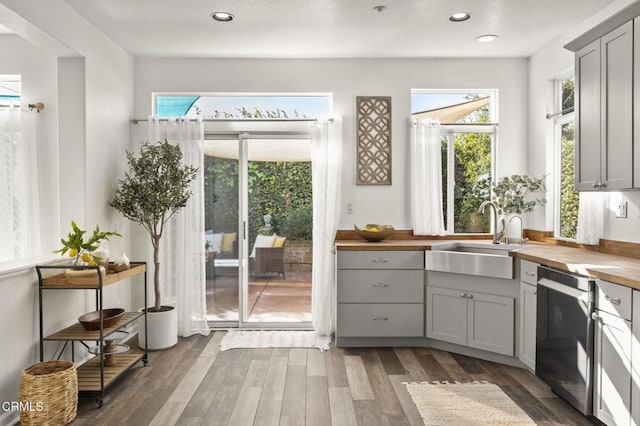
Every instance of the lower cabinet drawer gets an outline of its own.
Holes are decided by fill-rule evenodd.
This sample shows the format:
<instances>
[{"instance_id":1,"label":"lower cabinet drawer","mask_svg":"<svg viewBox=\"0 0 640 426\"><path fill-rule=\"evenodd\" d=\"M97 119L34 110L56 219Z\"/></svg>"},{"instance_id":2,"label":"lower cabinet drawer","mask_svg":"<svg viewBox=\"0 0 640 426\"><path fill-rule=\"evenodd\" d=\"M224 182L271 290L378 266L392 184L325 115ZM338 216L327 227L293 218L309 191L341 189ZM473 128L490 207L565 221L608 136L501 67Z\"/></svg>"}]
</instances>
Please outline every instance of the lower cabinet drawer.
<instances>
[{"instance_id":1,"label":"lower cabinet drawer","mask_svg":"<svg viewBox=\"0 0 640 426\"><path fill-rule=\"evenodd\" d=\"M346 304L340 303L337 309L337 334L341 337L419 337L424 336L423 320L424 310L424 304Z\"/></svg>"},{"instance_id":2,"label":"lower cabinet drawer","mask_svg":"<svg viewBox=\"0 0 640 426\"><path fill-rule=\"evenodd\" d=\"M338 284L337 295L338 303L421 303L424 299L424 270L338 270Z\"/></svg>"}]
</instances>

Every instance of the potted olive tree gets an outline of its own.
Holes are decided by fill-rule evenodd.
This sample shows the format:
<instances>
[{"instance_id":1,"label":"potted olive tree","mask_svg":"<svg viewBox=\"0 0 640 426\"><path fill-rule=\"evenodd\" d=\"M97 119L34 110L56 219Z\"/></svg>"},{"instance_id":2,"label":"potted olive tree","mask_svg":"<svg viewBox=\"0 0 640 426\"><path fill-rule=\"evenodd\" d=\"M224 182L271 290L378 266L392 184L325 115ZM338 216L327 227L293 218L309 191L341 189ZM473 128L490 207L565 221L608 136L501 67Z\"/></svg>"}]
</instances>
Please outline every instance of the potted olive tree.
<instances>
[{"instance_id":1,"label":"potted olive tree","mask_svg":"<svg viewBox=\"0 0 640 426\"><path fill-rule=\"evenodd\" d=\"M142 347L146 341L149 349L164 349L177 344L177 314L174 307L162 305L160 285L160 264L159 259L160 243L165 226L171 217L186 205L192 193L190 187L198 172L197 168L183 163L180 147L165 141L154 143L146 142L142 144L138 157L131 152L126 153L129 165L129 169L119 184L114 198L109 204L130 220L141 225L149 234L153 248L154 274L153 278L154 292L154 306L146 307L148 326L148 337L143 327L140 327L139 340Z\"/></svg>"}]
</instances>

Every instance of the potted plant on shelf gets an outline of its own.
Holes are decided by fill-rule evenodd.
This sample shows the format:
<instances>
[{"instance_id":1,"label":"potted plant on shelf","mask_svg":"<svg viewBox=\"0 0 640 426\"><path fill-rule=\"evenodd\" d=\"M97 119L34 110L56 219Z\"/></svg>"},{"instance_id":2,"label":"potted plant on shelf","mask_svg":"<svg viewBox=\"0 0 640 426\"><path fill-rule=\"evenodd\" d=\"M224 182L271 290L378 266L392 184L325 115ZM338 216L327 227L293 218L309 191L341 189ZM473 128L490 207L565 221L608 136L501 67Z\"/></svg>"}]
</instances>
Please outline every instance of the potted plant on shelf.
<instances>
[{"instance_id":1,"label":"potted plant on shelf","mask_svg":"<svg viewBox=\"0 0 640 426\"><path fill-rule=\"evenodd\" d=\"M66 271L68 279L87 278L94 277L98 274L96 269L88 269L84 266L96 266L106 260L94 253L99 247L101 242L108 241L111 236L123 236L116 231L100 231L98 224L90 237L85 242L85 236L86 230L81 230L73 220L71 224L72 231L68 233L67 239L61 238L62 248L53 252L63 255L69 254L73 259L72 264L74 266ZM100 269L103 276L107 272L104 266L100 265Z\"/></svg>"},{"instance_id":2,"label":"potted plant on shelf","mask_svg":"<svg viewBox=\"0 0 640 426\"><path fill-rule=\"evenodd\" d=\"M525 175L513 175L504 177L492 184L492 199L495 203L499 214L519 214L531 212L538 205L546 205L546 200L543 195L546 192L545 177L540 178L536 178ZM542 192L542 197L536 197L532 195L537 192Z\"/></svg>"},{"instance_id":3,"label":"potted plant on shelf","mask_svg":"<svg viewBox=\"0 0 640 426\"><path fill-rule=\"evenodd\" d=\"M138 157L131 152L126 153L130 169L120 181L114 198L109 204L130 220L141 225L149 234L153 248L154 278L154 306L146 307L148 330L140 326L139 343L143 347L145 340L149 349L163 349L173 346L177 343L177 314L174 307L162 305L160 285L160 264L159 259L160 243L165 225L173 215L185 206L192 193L190 187L198 172L197 168L183 164L180 147L165 141L154 143L146 142L142 144Z\"/></svg>"},{"instance_id":4,"label":"potted plant on shelf","mask_svg":"<svg viewBox=\"0 0 640 426\"><path fill-rule=\"evenodd\" d=\"M506 224L506 236L513 238L521 238L514 229L509 229L509 225L514 216L532 212L537 205L546 205L546 199L544 195L546 191L545 176L541 178L537 178L526 175L513 175L503 177L492 184L492 192L491 199L496 205L498 214L504 217ZM537 197L535 193L542 193Z\"/></svg>"}]
</instances>

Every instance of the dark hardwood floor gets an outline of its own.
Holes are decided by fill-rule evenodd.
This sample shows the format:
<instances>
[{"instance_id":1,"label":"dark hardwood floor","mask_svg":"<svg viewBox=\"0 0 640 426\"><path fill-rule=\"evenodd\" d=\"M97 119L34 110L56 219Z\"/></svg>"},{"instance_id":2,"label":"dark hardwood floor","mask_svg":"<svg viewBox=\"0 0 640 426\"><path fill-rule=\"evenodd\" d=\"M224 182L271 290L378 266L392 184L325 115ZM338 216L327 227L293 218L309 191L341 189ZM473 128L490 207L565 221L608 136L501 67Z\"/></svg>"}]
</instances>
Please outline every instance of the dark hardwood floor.
<instances>
[{"instance_id":1,"label":"dark hardwood floor","mask_svg":"<svg viewBox=\"0 0 640 426\"><path fill-rule=\"evenodd\" d=\"M237 349L219 352L219 343L225 331L217 331L208 337L196 336L181 339L177 346L169 350L151 353L148 367L135 367L106 393L103 408L97 409L93 398L80 399L75 425L153 424L206 425L422 425L419 414L403 384L408 381L466 381L481 380L499 385L538 425L586 425L591 424L571 407L551 393L545 385L527 371L433 349L421 348L379 348L349 349L333 348L325 353L315 349Z\"/></svg>"}]
</instances>

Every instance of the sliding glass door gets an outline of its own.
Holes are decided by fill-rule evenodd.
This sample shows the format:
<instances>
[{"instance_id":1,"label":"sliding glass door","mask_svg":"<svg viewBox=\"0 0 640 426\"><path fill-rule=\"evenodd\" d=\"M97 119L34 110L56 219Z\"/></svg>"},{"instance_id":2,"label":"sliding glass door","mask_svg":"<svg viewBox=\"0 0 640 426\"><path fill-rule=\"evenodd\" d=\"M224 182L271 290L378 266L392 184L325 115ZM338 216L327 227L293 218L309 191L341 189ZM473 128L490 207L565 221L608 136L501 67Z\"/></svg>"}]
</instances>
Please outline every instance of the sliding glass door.
<instances>
[{"instance_id":1,"label":"sliding glass door","mask_svg":"<svg viewBox=\"0 0 640 426\"><path fill-rule=\"evenodd\" d=\"M310 325L311 315L312 218L310 144L308 134L292 133L246 132L233 135L208 135L205 144L205 210L206 236L209 243L207 266L207 299L209 320L215 326L266 327L306 327Z\"/></svg>"}]
</instances>

